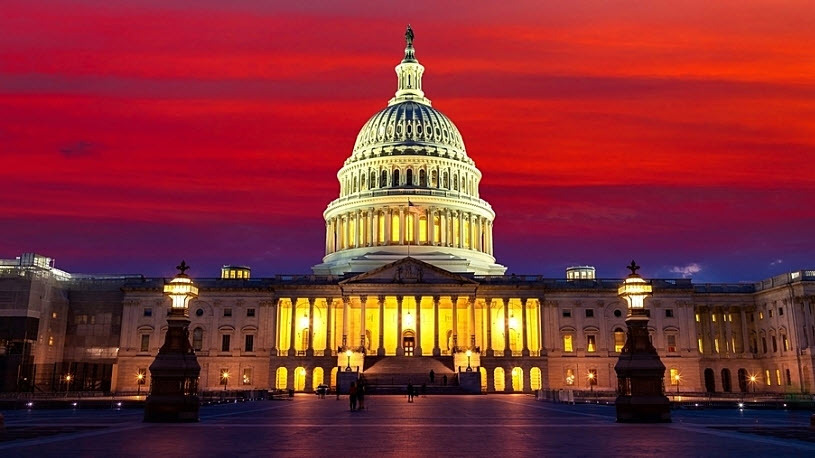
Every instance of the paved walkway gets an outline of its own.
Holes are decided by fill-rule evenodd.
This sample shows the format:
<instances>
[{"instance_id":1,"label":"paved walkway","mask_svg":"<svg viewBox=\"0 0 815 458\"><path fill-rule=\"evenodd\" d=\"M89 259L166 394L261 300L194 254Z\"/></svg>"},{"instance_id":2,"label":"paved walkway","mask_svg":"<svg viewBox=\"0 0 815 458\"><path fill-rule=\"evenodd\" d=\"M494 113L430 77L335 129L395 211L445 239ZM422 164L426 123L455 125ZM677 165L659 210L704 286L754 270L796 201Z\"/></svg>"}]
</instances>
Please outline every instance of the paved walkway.
<instances>
[{"instance_id":1,"label":"paved walkway","mask_svg":"<svg viewBox=\"0 0 815 458\"><path fill-rule=\"evenodd\" d=\"M200 424L146 424L141 422L142 410L100 410L6 411L6 424L10 431L52 431L28 439L0 442L0 456L249 456L263 455L310 456L494 456L498 454L505 456L624 456L641 455L688 456L739 455L815 456L815 442L780 438L773 432L797 430L808 436L809 412L716 410L674 411L672 424L636 425L614 423L614 407L593 405L574 406L537 402L529 396L516 395L464 396L430 396L409 404L403 396L369 397L367 411L349 412L347 399L320 399L312 395L301 395L290 401L264 401L203 407Z\"/></svg>"}]
</instances>

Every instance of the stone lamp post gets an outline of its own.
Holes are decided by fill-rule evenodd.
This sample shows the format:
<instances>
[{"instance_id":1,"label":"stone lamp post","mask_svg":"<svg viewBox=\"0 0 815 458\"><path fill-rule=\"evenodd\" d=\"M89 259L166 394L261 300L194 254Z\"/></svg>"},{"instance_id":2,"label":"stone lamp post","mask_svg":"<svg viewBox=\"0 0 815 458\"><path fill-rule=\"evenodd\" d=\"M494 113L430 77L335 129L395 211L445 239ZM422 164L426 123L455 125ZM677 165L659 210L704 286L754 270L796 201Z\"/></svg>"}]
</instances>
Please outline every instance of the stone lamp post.
<instances>
[{"instance_id":1,"label":"stone lamp post","mask_svg":"<svg viewBox=\"0 0 815 458\"><path fill-rule=\"evenodd\" d=\"M652 286L636 273L640 267L633 261L627 268L632 270L618 290L618 295L627 302L628 310L626 321L627 330L626 341L615 366L618 382L618 396L615 403L618 422L634 422L647 423L670 422L670 403L664 392L664 377L665 367L650 340L647 326L649 318L649 312L644 303L646 297L652 295Z\"/></svg>"},{"instance_id":2,"label":"stone lamp post","mask_svg":"<svg viewBox=\"0 0 815 458\"><path fill-rule=\"evenodd\" d=\"M145 405L144 422L197 422L200 404L198 393L198 384L200 367L189 340L189 316L188 309L189 301L198 296L198 289L185 272L189 268L184 261L177 267L180 273L164 286L164 292L172 301L167 320L168 324L165 340L154 361L149 368L151 375L151 389Z\"/></svg>"}]
</instances>

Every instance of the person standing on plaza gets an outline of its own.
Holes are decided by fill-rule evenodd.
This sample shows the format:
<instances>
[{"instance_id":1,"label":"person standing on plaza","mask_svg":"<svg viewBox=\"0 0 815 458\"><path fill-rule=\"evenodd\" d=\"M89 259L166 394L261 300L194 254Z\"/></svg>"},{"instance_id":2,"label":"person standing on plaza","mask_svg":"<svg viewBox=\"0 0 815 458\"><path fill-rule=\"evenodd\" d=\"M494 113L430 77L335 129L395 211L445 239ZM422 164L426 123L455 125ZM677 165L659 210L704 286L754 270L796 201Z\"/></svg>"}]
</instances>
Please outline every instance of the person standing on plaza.
<instances>
[{"instance_id":1,"label":"person standing on plaza","mask_svg":"<svg viewBox=\"0 0 815 458\"><path fill-rule=\"evenodd\" d=\"M434 384L435 378L435 372L431 369L429 373L429 379L431 384Z\"/></svg>"},{"instance_id":2,"label":"person standing on plaza","mask_svg":"<svg viewBox=\"0 0 815 458\"><path fill-rule=\"evenodd\" d=\"M365 394L366 386L361 379L358 385L356 394L358 405L358 410L364 410L365 408L364 399L365 401Z\"/></svg>"},{"instance_id":3,"label":"person standing on plaza","mask_svg":"<svg viewBox=\"0 0 815 458\"><path fill-rule=\"evenodd\" d=\"M352 382L350 386L349 392L350 410L354 412L357 408L357 387L355 382Z\"/></svg>"},{"instance_id":4,"label":"person standing on plaza","mask_svg":"<svg viewBox=\"0 0 815 458\"><path fill-rule=\"evenodd\" d=\"M443 385L446 386L447 386L447 383L448 379L446 374L444 374L443 377Z\"/></svg>"},{"instance_id":5,"label":"person standing on plaza","mask_svg":"<svg viewBox=\"0 0 815 458\"><path fill-rule=\"evenodd\" d=\"M407 392L408 402L411 403L413 402L414 388L411 382L408 382L407 388Z\"/></svg>"}]
</instances>

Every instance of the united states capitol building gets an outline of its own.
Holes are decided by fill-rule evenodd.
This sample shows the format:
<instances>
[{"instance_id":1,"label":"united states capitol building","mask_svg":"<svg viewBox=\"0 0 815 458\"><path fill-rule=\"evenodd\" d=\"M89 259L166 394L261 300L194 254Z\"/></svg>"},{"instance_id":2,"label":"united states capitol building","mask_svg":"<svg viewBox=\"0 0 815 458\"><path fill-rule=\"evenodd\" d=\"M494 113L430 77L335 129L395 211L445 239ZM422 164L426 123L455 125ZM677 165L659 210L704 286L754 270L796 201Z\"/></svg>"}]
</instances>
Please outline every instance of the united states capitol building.
<instances>
[{"instance_id":1,"label":"united states capitol building","mask_svg":"<svg viewBox=\"0 0 815 458\"><path fill-rule=\"evenodd\" d=\"M349 370L364 374L371 384L396 385L423 382L431 368L438 378L448 376L453 390L459 371L478 371L483 392L517 392L563 388L613 390L618 386L613 368L625 341L626 304L616 294L622 279L601 279L591 266L564 267L563 278L507 274L493 255L494 208L479 196L482 174L466 150L460 130L425 95L422 79L425 69L416 58L410 29L403 60L395 67L398 87L394 96L362 126L351 154L338 171L339 195L325 209L325 255L309 274L254 278L247 266L223 266L218 277L216 266L194 266L190 274L200 293L189 305L191 342L201 365L200 387L204 390L239 389L292 389L309 392L322 382L334 386L337 372ZM164 340L169 299L161 292L168 279L129 275L83 275L60 271L47 256L27 253L13 259L0 260L0 390L53 392L66 390L134 392L149 384L149 367ZM799 270L752 283L698 284L689 279L650 279L654 295L648 299L650 335L666 367L666 391L811 393L815 388L815 270Z\"/></svg>"}]
</instances>

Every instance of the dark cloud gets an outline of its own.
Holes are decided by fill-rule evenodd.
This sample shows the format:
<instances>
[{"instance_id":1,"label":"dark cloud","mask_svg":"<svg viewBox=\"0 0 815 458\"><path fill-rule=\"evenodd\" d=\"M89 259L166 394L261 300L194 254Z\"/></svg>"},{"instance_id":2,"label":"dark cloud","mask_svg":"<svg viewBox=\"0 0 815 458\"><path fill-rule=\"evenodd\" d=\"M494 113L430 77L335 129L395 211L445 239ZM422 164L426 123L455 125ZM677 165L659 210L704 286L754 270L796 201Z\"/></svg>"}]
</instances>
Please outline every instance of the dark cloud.
<instances>
[{"instance_id":1,"label":"dark cloud","mask_svg":"<svg viewBox=\"0 0 815 458\"><path fill-rule=\"evenodd\" d=\"M84 140L79 140L59 147L59 152L67 158L78 158L99 155L102 149L100 145Z\"/></svg>"}]
</instances>

